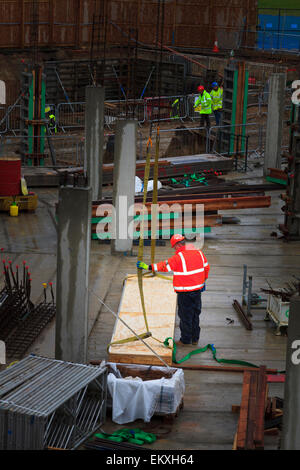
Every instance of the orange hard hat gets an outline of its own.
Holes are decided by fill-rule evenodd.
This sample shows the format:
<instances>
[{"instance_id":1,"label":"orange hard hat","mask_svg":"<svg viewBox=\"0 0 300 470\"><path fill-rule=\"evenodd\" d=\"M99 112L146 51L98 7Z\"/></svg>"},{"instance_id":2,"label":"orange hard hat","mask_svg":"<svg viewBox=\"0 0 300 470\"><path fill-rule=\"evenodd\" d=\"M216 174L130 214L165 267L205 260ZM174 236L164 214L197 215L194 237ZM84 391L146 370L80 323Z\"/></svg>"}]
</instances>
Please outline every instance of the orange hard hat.
<instances>
[{"instance_id":1,"label":"orange hard hat","mask_svg":"<svg viewBox=\"0 0 300 470\"><path fill-rule=\"evenodd\" d=\"M184 240L186 238L180 234L177 234L173 235L170 241L172 247L174 247L175 244L179 242Z\"/></svg>"},{"instance_id":2,"label":"orange hard hat","mask_svg":"<svg viewBox=\"0 0 300 470\"><path fill-rule=\"evenodd\" d=\"M197 92L204 91L204 87L200 85L197 87L197 91L199 91Z\"/></svg>"}]
</instances>

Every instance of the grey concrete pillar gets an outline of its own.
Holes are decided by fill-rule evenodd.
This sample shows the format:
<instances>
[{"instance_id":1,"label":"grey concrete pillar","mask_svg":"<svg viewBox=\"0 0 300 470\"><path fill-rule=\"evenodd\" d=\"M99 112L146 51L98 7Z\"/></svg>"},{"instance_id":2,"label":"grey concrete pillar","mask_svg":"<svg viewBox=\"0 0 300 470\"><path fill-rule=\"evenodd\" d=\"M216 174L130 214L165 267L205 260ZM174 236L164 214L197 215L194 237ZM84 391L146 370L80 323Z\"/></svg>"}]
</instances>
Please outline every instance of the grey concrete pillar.
<instances>
[{"instance_id":1,"label":"grey concrete pillar","mask_svg":"<svg viewBox=\"0 0 300 470\"><path fill-rule=\"evenodd\" d=\"M284 397L283 422L282 445L282 449L287 450L300 450L300 296L294 296L291 300L289 314L288 334L286 360L286 373Z\"/></svg>"},{"instance_id":2,"label":"grey concrete pillar","mask_svg":"<svg viewBox=\"0 0 300 470\"><path fill-rule=\"evenodd\" d=\"M86 90L85 130L85 156L86 168L89 184L92 189L92 200L95 201L101 199L102 195L102 175L104 136L104 106L105 92L104 88L97 86L96 87L88 86Z\"/></svg>"},{"instance_id":3,"label":"grey concrete pillar","mask_svg":"<svg viewBox=\"0 0 300 470\"><path fill-rule=\"evenodd\" d=\"M128 231L128 225L132 225L133 216L128 216L128 211L130 207L134 205L135 187L136 159L136 145L137 121L131 120L118 121L116 125L115 140L114 167L113 205L115 209L116 218L115 231L115 237L112 241L111 246L112 253L124 252L131 251L133 238L133 229L129 235Z\"/></svg>"},{"instance_id":4,"label":"grey concrete pillar","mask_svg":"<svg viewBox=\"0 0 300 470\"><path fill-rule=\"evenodd\" d=\"M68 186L59 188L58 218L57 276L57 305L55 351L55 358L61 360L80 363L86 363L87 359L88 297L88 284L91 229L91 188L75 188Z\"/></svg>"},{"instance_id":5,"label":"grey concrete pillar","mask_svg":"<svg viewBox=\"0 0 300 470\"><path fill-rule=\"evenodd\" d=\"M266 141L265 147L264 168L264 175L268 175L268 168L281 168L281 150L284 112L285 98L285 94L286 74L281 73L271 75L269 83L268 111L267 118Z\"/></svg>"}]
</instances>

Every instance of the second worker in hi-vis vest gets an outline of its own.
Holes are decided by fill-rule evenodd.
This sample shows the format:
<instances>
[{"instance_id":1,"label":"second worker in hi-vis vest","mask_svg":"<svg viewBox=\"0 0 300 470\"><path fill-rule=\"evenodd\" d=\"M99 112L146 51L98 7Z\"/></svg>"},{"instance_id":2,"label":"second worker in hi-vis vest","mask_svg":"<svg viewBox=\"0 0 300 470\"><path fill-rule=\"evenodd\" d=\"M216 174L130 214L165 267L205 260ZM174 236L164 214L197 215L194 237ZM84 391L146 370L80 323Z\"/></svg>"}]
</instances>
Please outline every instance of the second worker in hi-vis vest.
<instances>
[{"instance_id":1,"label":"second worker in hi-vis vest","mask_svg":"<svg viewBox=\"0 0 300 470\"><path fill-rule=\"evenodd\" d=\"M223 88L219 86L217 82L213 82L212 85L211 98L212 96L212 109L215 116L216 124L218 127L221 123L221 121L223 102Z\"/></svg>"},{"instance_id":2,"label":"second worker in hi-vis vest","mask_svg":"<svg viewBox=\"0 0 300 470\"><path fill-rule=\"evenodd\" d=\"M185 239L180 233L172 236L170 242L175 251L175 255L167 260L157 263L149 265L141 261L136 262L139 269L145 269L157 272L173 272L173 287L177 295L178 314L180 319L180 330L181 334L180 341L176 342L177 345L186 345L190 344L197 345L200 337L200 331L199 318L201 311L201 294L205 289L205 282L208 276L210 267L205 256L201 250L197 250L194 245L186 243Z\"/></svg>"}]
</instances>

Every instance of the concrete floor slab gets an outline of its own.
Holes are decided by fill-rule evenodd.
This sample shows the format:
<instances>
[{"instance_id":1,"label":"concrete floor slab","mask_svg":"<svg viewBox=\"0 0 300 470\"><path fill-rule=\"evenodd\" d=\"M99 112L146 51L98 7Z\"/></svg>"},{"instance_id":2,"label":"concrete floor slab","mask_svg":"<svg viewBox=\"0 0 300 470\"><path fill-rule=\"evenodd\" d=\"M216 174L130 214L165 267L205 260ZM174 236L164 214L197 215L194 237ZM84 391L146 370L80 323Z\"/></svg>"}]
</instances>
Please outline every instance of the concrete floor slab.
<instances>
[{"instance_id":1,"label":"concrete floor slab","mask_svg":"<svg viewBox=\"0 0 300 470\"><path fill-rule=\"evenodd\" d=\"M274 325L263 320L264 311L253 310L253 331L247 331L232 306L233 298L241 300L242 288L243 264L248 265L248 274L253 276L253 290L258 293L268 279L274 287L290 280L293 274L300 276L300 242L288 242L269 236L283 219L280 208L283 204L278 197L281 192L272 192L272 206L267 208L233 211L224 211L224 215L241 218L239 225L225 225L213 228L211 233L206 235L203 249L211 266L211 271L207 285L207 290L203 295L203 310L201 316L201 329L200 347L213 342L217 350L217 358L238 359L281 370L285 369L286 336L274 336ZM151 449L231 449L239 415L231 413L231 405L240 403L241 396L242 374L223 372L189 371L185 370L186 387L185 406L171 427L163 429L159 440ZM41 282L56 281L56 236L55 205L57 201L57 189L42 188L37 190L39 201L36 213L21 213L17 219L3 213L0 218L0 247L4 247L13 262L21 264L23 259L27 260L32 273L32 296L35 301L42 297ZM124 278L129 274L136 273L137 246L133 250L133 256L111 257L110 246L92 240L91 247L90 286L113 311L118 312ZM100 360L108 358L106 348L111 339L115 318L90 292L89 335L89 360ZM55 320L47 326L29 351L50 357L54 356ZM190 359L186 364L217 365L208 351ZM167 241L165 247L156 247L156 261L170 257L173 253ZM161 429L161 420L157 417L148 425L142 422L130 423L135 427L155 427ZM278 437L267 436L265 448L278 448ZM108 418L103 430L108 432L121 428ZM282 385L273 390L273 383L270 392L271 396L283 396ZM150 260L150 247L144 247L144 258L146 262ZM183 357L187 352L179 348L176 359ZM175 339L179 338L178 317L176 321ZM227 324L226 317L234 319L234 324Z\"/></svg>"}]
</instances>

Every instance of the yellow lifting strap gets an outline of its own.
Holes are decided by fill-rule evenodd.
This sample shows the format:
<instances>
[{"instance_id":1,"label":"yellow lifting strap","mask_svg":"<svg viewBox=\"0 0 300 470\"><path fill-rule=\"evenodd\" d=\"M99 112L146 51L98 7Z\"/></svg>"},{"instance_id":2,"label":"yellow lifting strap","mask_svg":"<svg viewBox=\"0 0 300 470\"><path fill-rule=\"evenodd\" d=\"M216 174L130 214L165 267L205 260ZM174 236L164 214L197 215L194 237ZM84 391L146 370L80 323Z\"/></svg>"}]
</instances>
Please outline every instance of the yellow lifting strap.
<instances>
[{"instance_id":1,"label":"yellow lifting strap","mask_svg":"<svg viewBox=\"0 0 300 470\"><path fill-rule=\"evenodd\" d=\"M151 135L152 129L152 125L150 129L150 134L149 138L147 142L146 159L144 178L143 204L143 210L141 214L140 231L140 235L138 251L138 260L142 261L143 257L144 233L144 220L145 216L144 212L147 195L147 191L150 169L150 163L152 143ZM137 269L137 273L139 289L141 302L143 313L146 329L146 333L139 335L142 339L152 336L148 324L145 306L142 278L143 274L141 269ZM107 349L112 345L118 344L122 344L139 340L135 337L130 337L125 339L113 342L108 345Z\"/></svg>"},{"instance_id":2,"label":"yellow lifting strap","mask_svg":"<svg viewBox=\"0 0 300 470\"><path fill-rule=\"evenodd\" d=\"M156 204L152 212L151 210L151 264L154 264L155 254L156 228L157 226L157 201L158 171L159 149L160 142L159 127L157 127L155 158L153 172L153 187L152 204ZM147 198L147 192L150 170L150 163L151 155L150 146L152 150L151 128L150 130L150 135L147 143L146 160L144 176L143 205L143 210L141 214L140 231L140 235L138 251L138 261L143 261L144 236L144 220L146 219L145 206ZM152 336L152 334L149 330L145 305L143 286L143 276L148 277L152 277L155 275L166 280L171 280L173 278L153 273L147 273L143 274L142 270L137 268L137 273L140 296L143 313L146 329L146 333L139 334L140 338L144 339L151 337L160 343L164 344L165 343ZM107 351L111 345L122 344L137 341L139 340L135 336L110 343L107 347ZM132 276L127 276L127 278L134 277Z\"/></svg>"},{"instance_id":3,"label":"yellow lifting strap","mask_svg":"<svg viewBox=\"0 0 300 470\"><path fill-rule=\"evenodd\" d=\"M158 167L159 153L160 139L159 126L157 127L156 144L156 148L154 165L153 174L153 191L152 195L151 218L151 264L153 264L155 260L155 246L156 242L157 222L157 212L158 190L157 191L158 183Z\"/></svg>"}]
</instances>

